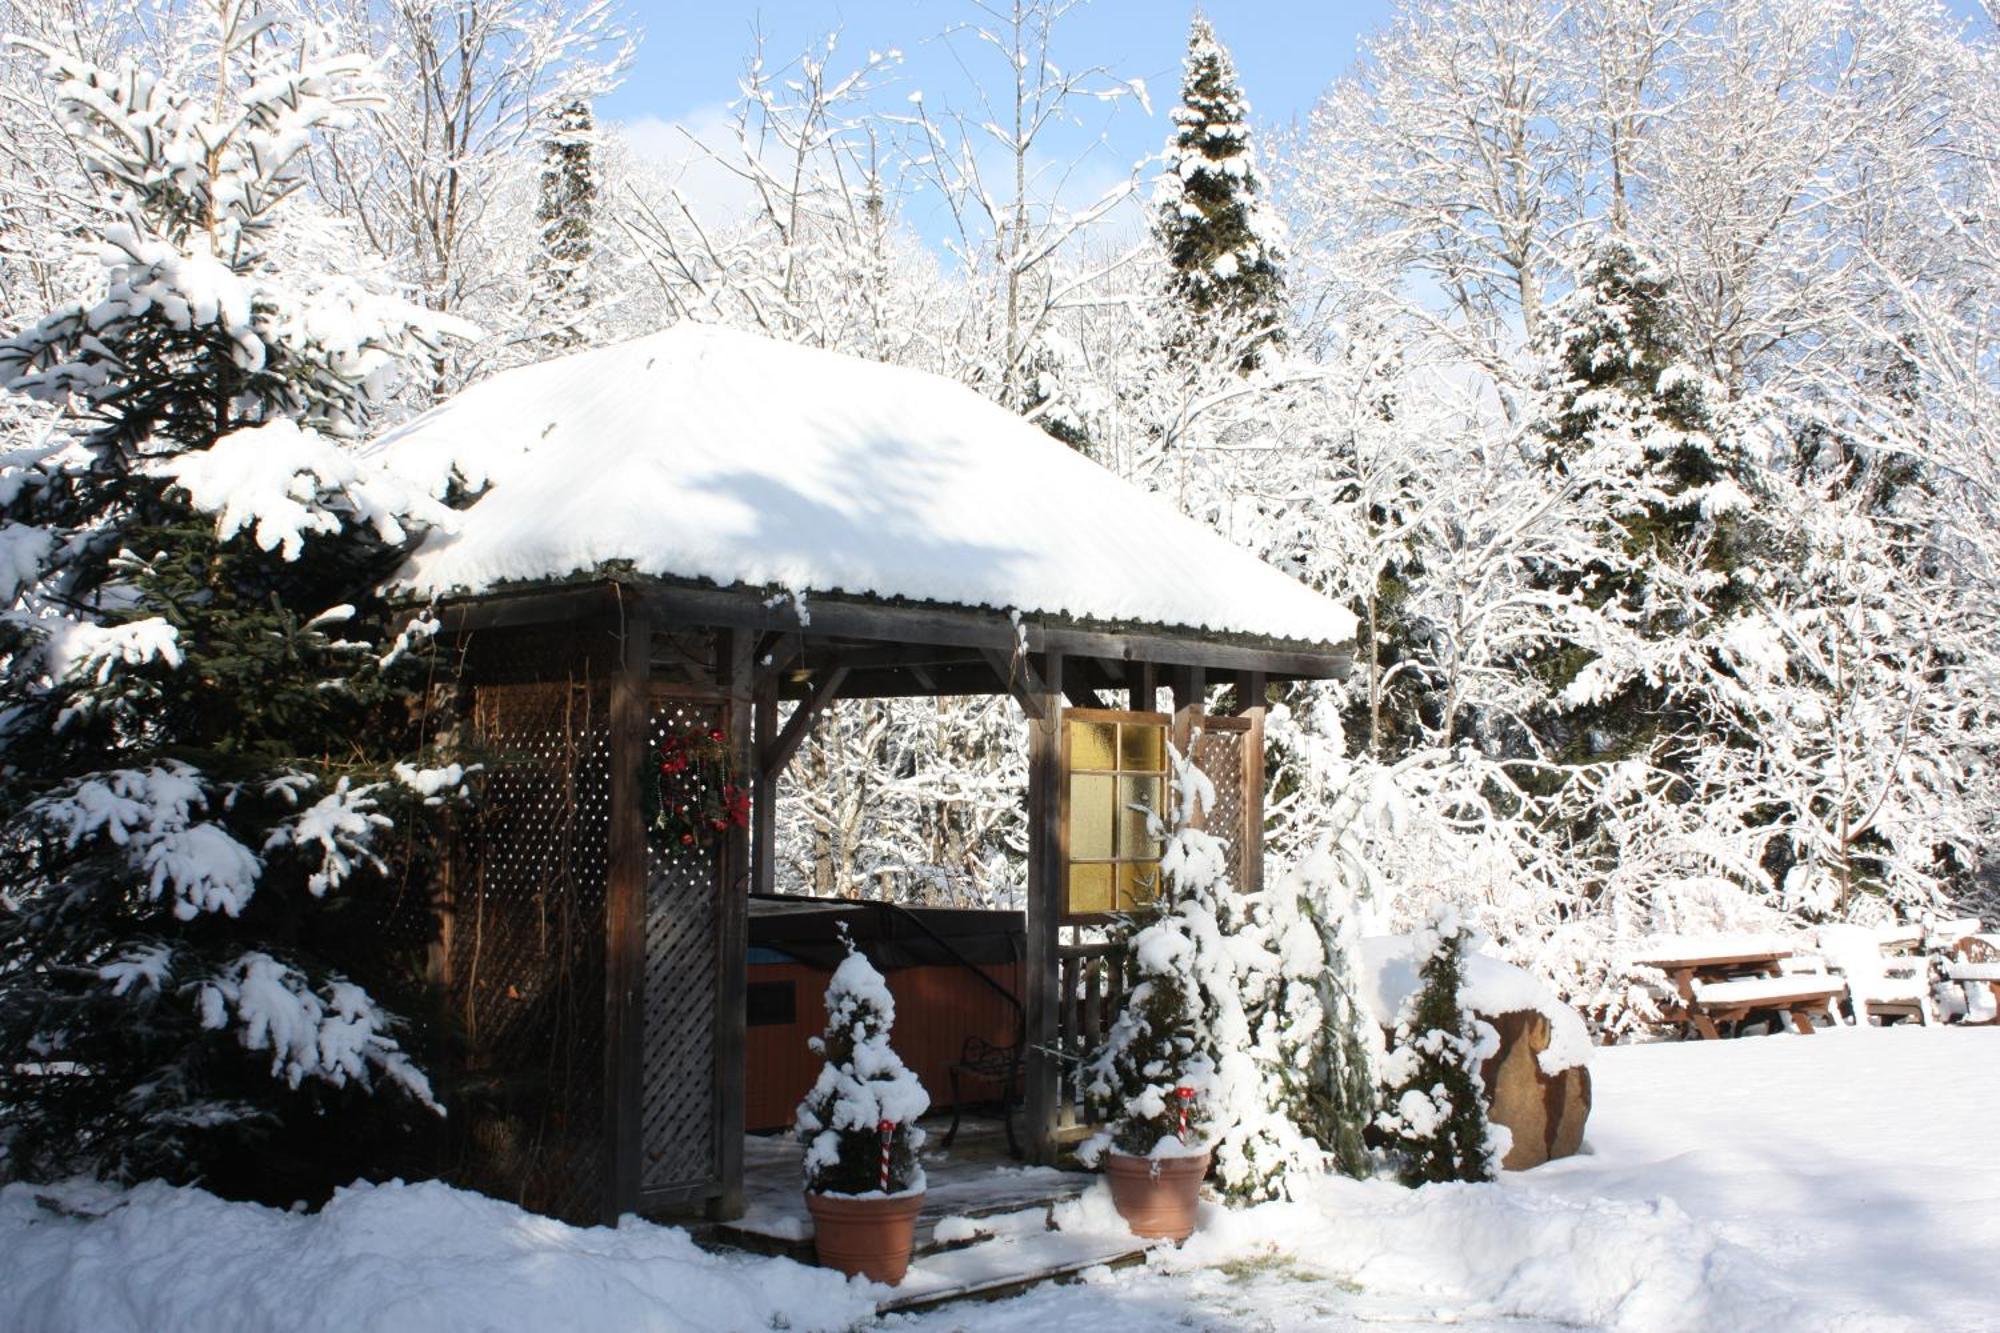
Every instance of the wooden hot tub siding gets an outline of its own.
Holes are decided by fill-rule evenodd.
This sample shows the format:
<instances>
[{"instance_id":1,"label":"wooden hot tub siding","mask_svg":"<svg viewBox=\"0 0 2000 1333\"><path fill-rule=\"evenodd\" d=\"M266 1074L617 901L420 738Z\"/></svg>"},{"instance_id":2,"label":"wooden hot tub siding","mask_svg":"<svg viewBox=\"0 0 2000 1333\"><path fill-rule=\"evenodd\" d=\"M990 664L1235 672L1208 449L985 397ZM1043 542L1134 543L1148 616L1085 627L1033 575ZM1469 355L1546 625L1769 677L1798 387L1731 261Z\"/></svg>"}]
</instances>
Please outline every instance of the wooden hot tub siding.
<instances>
[{"instance_id":1,"label":"wooden hot tub siding","mask_svg":"<svg viewBox=\"0 0 2000 1333\"><path fill-rule=\"evenodd\" d=\"M797 1105L818 1075L823 1061L808 1049L807 1040L822 1033L826 1022L824 991L832 972L795 962L752 962L747 970L751 1009L746 1046L746 1129L753 1132L789 1128ZM967 1036L978 1035L1003 1046L1016 1040L1018 1021L1014 1007L957 964L909 966L885 974L897 1008L892 1040L896 1050L928 1089L934 1110L950 1104L949 1066L957 1060ZM1022 992L1020 963L983 964L980 969L1016 996ZM782 987L791 986L791 1022L771 1021L772 1014L782 1008ZM967 1085L968 1097L989 1098L996 1094L991 1085Z\"/></svg>"}]
</instances>

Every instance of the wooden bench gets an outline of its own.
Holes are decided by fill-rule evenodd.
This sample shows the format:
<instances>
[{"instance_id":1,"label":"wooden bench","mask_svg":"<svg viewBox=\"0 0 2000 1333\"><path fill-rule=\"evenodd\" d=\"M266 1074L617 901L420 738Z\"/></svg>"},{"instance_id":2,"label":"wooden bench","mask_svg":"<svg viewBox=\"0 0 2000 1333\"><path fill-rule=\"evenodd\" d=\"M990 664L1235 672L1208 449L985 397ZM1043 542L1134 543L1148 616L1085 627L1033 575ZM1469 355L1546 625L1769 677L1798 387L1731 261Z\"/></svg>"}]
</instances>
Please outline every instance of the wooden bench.
<instances>
[{"instance_id":1,"label":"wooden bench","mask_svg":"<svg viewBox=\"0 0 2000 1333\"><path fill-rule=\"evenodd\" d=\"M1978 1021L1983 1024L2000 1024L2000 962L1952 962L1945 965L1945 975L1951 980L1959 983L1965 987L1969 997L1972 987L1983 983L1988 987L1994 1006L1994 1017Z\"/></svg>"},{"instance_id":2,"label":"wooden bench","mask_svg":"<svg viewBox=\"0 0 2000 1333\"><path fill-rule=\"evenodd\" d=\"M1822 975L1816 980L1811 973L1770 977L1751 977L1694 984L1692 1002L1688 1005L1692 1021L1705 1038L1719 1037L1721 1023L1739 1024L1755 1012L1789 1016L1798 1033L1809 1034L1815 1029L1810 1017L1818 1013L1833 1022L1832 1000L1846 991L1845 983Z\"/></svg>"}]
</instances>

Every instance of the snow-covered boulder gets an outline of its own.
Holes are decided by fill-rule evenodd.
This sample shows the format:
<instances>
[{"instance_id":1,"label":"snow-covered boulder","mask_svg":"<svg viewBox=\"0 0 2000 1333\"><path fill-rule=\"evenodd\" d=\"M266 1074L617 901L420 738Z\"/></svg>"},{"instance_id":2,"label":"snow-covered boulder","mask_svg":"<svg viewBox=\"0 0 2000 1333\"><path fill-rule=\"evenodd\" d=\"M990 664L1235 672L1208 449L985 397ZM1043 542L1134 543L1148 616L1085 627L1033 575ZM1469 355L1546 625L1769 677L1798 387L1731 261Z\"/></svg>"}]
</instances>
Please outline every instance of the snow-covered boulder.
<instances>
[{"instance_id":1,"label":"snow-covered boulder","mask_svg":"<svg viewBox=\"0 0 2000 1333\"><path fill-rule=\"evenodd\" d=\"M1464 961L1463 998L1481 1022L1493 1028L1499 1047L1480 1067L1490 1100L1489 1120L1507 1130L1512 1140L1500 1163L1507 1170L1524 1170L1579 1150L1591 1105L1591 1081L1587 1062L1592 1048L1587 1028L1577 1014L1559 1002L1549 988L1525 970L1484 954L1468 954ZM1421 961L1411 935L1364 937L1360 951L1362 996L1378 1023L1388 1031L1406 998L1418 988Z\"/></svg>"}]
</instances>

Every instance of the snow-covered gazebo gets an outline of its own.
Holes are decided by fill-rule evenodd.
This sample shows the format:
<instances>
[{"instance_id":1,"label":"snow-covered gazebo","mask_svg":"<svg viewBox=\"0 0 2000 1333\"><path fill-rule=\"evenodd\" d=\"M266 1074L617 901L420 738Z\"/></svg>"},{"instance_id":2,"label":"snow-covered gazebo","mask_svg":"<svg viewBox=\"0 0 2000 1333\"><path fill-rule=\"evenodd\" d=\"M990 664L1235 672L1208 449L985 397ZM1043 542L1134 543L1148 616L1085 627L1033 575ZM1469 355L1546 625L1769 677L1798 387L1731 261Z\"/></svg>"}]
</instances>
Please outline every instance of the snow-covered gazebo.
<instances>
[{"instance_id":1,"label":"snow-covered gazebo","mask_svg":"<svg viewBox=\"0 0 2000 1333\"><path fill-rule=\"evenodd\" d=\"M1128 807L1162 800L1170 736L1219 781L1209 824L1229 841L1246 886L1260 872L1266 683L1343 674L1354 623L1350 613L968 389L931 375L713 328L684 326L492 377L373 445L392 472L441 494L461 481L478 493L453 530L432 532L394 580L396 594L435 606L459 672L439 695L468 755L485 762L485 801L437 893L443 933L432 954L472 1086L489 1089L459 1116L457 1175L547 1211L591 1219L702 1203L723 1218L741 1211L747 895L774 885L774 787L817 711L836 698L1010 693L1030 719L1025 1120L1034 1157L1052 1158L1074 1104L1061 1053L1082 1048L1104 1000L1077 931L1144 897L1158 850ZM751 793L751 819L710 846L676 846L647 831L647 780L663 741L718 732ZM1212 690L1233 700L1230 717L1207 716Z\"/></svg>"}]
</instances>

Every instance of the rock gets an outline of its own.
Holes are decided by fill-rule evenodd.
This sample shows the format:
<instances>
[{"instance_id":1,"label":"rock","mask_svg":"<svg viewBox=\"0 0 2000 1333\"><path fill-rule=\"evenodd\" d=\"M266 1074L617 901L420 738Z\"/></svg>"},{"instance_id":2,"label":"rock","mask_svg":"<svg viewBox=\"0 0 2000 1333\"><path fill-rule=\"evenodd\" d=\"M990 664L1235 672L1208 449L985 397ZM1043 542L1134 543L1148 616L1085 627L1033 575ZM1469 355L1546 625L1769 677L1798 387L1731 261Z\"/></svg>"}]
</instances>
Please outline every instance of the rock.
<instances>
[{"instance_id":1,"label":"rock","mask_svg":"<svg viewBox=\"0 0 2000 1333\"><path fill-rule=\"evenodd\" d=\"M1499 1051L1482 1065L1481 1074L1490 1097L1489 1117L1512 1132L1512 1145L1502 1162L1503 1169L1522 1170L1575 1153L1581 1145L1591 1102L1591 1083L1588 1066L1578 1065L1551 1075L1543 1071L1537 1057L1551 1045L1551 1025L1544 1015L1531 1009L1498 1014L1479 1014L1499 1035Z\"/></svg>"}]
</instances>

